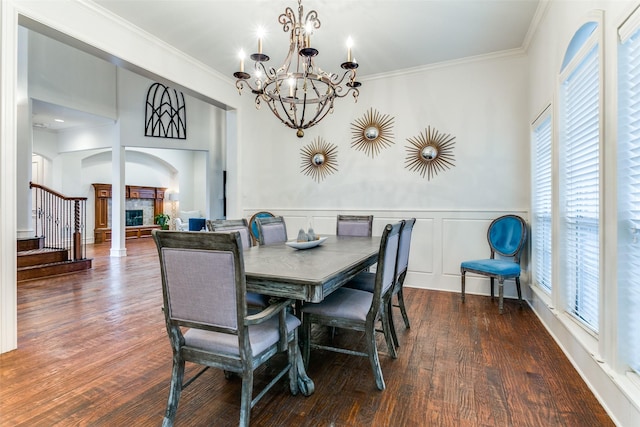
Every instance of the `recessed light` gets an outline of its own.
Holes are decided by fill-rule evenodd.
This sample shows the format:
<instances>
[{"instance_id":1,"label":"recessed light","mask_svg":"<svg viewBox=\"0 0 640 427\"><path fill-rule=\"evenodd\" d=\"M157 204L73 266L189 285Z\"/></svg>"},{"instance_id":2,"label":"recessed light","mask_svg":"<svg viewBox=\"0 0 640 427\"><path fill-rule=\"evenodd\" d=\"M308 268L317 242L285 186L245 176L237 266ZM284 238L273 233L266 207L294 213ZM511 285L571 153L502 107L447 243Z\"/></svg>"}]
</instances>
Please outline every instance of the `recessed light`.
<instances>
[{"instance_id":1,"label":"recessed light","mask_svg":"<svg viewBox=\"0 0 640 427\"><path fill-rule=\"evenodd\" d=\"M60 123L64 123L64 120L60 119L54 119L54 121Z\"/></svg>"}]
</instances>

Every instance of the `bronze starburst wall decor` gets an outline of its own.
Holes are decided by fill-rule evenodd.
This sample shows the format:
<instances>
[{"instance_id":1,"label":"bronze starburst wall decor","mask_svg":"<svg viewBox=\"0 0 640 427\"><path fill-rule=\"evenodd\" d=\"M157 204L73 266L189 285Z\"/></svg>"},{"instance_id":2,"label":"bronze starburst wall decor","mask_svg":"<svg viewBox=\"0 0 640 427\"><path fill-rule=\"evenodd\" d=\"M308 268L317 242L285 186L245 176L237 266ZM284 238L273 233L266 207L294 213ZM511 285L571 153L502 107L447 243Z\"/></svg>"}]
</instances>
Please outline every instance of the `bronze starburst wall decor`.
<instances>
[{"instance_id":1,"label":"bronze starburst wall decor","mask_svg":"<svg viewBox=\"0 0 640 427\"><path fill-rule=\"evenodd\" d=\"M302 160L301 167L304 174L312 177L316 182L324 180L326 176L337 172L337 146L326 142L322 138L318 137L311 143L301 149L301 158Z\"/></svg>"},{"instance_id":2,"label":"bronze starburst wall decor","mask_svg":"<svg viewBox=\"0 0 640 427\"><path fill-rule=\"evenodd\" d=\"M377 110L370 108L363 116L351 124L352 134L352 141L351 146L373 157L379 153L381 149L389 146L394 143L392 131L394 118L387 115L380 114Z\"/></svg>"},{"instance_id":3,"label":"bronze starburst wall decor","mask_svg":"<svg viewBox=\"0 0 640 427\"><path fill-rule=\"evenodd\" d=\"M405 163L405 167L411 171L417 171L424 178L426 173L428 180L439 172L454 166L453 146L455 143L455 138L448 134L442 134L435 130L431 130L430 126L425 129L425 132L414 138L408 138L407 140L411 145L407 147L407 155Z\"/></svg>"}]
</instances>

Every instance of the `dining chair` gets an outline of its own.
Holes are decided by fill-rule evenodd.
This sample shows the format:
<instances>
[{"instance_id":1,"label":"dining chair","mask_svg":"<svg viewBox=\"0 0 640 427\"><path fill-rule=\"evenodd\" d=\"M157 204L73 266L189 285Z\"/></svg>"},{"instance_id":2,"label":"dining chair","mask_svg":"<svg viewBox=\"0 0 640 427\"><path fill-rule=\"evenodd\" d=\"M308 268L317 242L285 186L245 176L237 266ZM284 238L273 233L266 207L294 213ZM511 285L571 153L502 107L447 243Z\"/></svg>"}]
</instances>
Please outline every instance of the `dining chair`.
<instances>
[{"instance_id":1,"label":"dining chair","mask_svg":"<svg viewBox=\"0 0 640 427\"><path fill-rule=\"evenodd\" d=\"M370 237L372 234L373 215L347 215L337 214L337 221L336 234L340 236L355 236Z\"/></svg>"},{"instance_id":2,"label":"dining chair","mask_svg":"<svg viewBox=\"0 0 640 427\"><path fill-rule=\"evenodd\" d=\"M299 392L297 361L299 320L288 311L293 301L283 300L270 306L258 313L249 316L245 297L246 283L240 233L196 233L153 230L152 234L158 250L161 273L165 322L173 354L173 363L170 389L163 426L173 425L182 391L207 369L211 367L225 370L225 378L235 373L242 378L240 413L240 426L248 426L251 409L264 394L283 377L288 374L290 392L295 395ZM254 370L281 351L287 353L287 361L270 382L253 398ZM203 369L188 380L184 379L186 361L203 365Z\"/></svg>"},{"instance_id":3,"label":"dining chair","mask_svg":"<svg viewBox=\"0 0 640 427\"><path fill-rule=\"evenodd\" d=\"M388 301L388 317L390 325L390 330L395 347L399 347L399 342L393 320L392 307L399 307L406 328L410 328L410 324L405 305L403 290L403 285L407 274L412 232L416 221L415 217L410 219L401 221L403 225L400 234L396 267L396 276L394 285L392 289L392 293ZM370 292L374 291L375 273L362 272L343 286L358 289ZM397 299L397 304L393 304L393 299L394 295Z\"/></svg>"},{"instance_id":4,"label":"dining chair","mask_svg":"<svg viewBox=\"0 0 640 427\"><path fill-rule=\"evenodd\" d=\"M259 243L259 232L258 225L256 220L257 218L274 217L275 215L270 212L266 211L259 211L252 215L249 220L249 229L255 246Z\"/></svg>"},{"instance_id":5,"label":"dining chair","mask_svg":"<svg viewBox=\"0 0 640 427\"><path fill-rule=\"evenodd\" d=\"M241 218L243 219L229 219L207 220L207 230L211 232L228 232L237 231L241 234L242 248L245 250L253 246L253 240L250 233L247 219ZM268 296L252 292L247 292L246 298L248 306L264 308L268 305L269 298Z\"/></svg>"},{"instance_id":6,"label":"dining chair","mask_svg":"<svg viewBox=\"0 0 640 427\"><path fill-rule=\"evenodd\" d=\"M274 217L257 217L256 221L259 231L258 236L260 245L266 245L278 243L282 243L287 241L287 236L286 225L283 216L276 216Z\"/></svg>"},{"instance_id":7,"label":"dining chair","mask_svg":"<svg viewBox=\"0 0 640 427\"><path fill-rule=\"evenodd\" d=\"M331 351L353 355L368 357L372 368L377 388L382 391L386 388L379 360L376 338L376 322L381 319L385 332L386 344L392 357L396 358L395 350L386 316L388 312L386 307L395 279L395 269L400 230L403 223L387 224L381 238L374 292L370 292L342 287L327 296L321 303L305 303L301 308L303 323L302 335L304 364L308 366L311 348ZM316 343L312 343L311 324L330 326L364 332L366 337L366 351L360 351Z\"/></svg>"},{"instance_id":8,"label":"dining chair","mask_svg":"<svg viewBox=\"0 0 640 427\"><path fill-rule=\"evenodd\" d=\"M461 262L461 301L465 301L465 276L467 272L478 274L490 278L491 297L494 298L494 279L498 279L499 295L499 313L503 314L503 305L504 281L508 279L515 279L518 297L521 305L522 299L520 280L521 269L520 264L520 256L527 239L527 227L524 219L516 215L504 215L492 221L487 232L487 238L490 249L490 258L465 261ZM496 255L502 257L497 259Z\"/></svg>"}]
</instances>

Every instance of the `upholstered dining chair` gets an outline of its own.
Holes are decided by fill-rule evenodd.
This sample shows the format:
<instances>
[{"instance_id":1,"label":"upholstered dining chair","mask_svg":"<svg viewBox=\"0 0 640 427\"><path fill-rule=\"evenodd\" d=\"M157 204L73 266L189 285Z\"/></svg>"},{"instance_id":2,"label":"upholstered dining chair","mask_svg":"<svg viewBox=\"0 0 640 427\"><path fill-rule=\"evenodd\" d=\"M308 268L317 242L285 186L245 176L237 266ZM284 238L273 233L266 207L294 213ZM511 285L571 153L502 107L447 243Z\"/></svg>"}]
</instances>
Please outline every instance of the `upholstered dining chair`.
<instances>
[{"instance_id":1,"label":"upholstered dining chair","mask_svg":"<svg viewBox=\"0 0 640 427\"><path fill-rule=\"evenodd\" d=\"M403 286L408 268L408 263L410 252L411 238L416 219L412 218L407 220L402 221L403 225L400 234L395 276L396 274L395 282L388 303L388 317L390 325L390 330L395 347L399 347L399 342L393 320L392 307L399 307L406 328L410 328L410 324L405 305L403 291ZM343 286L373 292L375 280L375 273L364 272L359 274L353 279ZM395 295L397 299L397 304L393 304L393 298Z\"/></svg>"},{"instance_id":2,"label":"upholstered dining chair","mask_svg":"<svg viewBox=\"0 0 640 427\"><path fill-rule=\"evenodd\" d=\"M260 245L267 245L286 242L287 237L286 225L283 216L276 216L274 217L260 217L256 218L259 232L258 235Z\"/></svg>"},{"instance_id":3,"label":"upholstered dining chair","mask_svg":"<svg viewBox=\"0 0 640 427\"><path fill-rule=\"evenodd\" d=\"M243 219L231 219L207 220L207 230L211 232L228 232L237 231L241 234L242 248L245 250L253 246L253 240L250 233L247 219L241 218ZM252 307L258 307L265 308L268 304L269 298L264 295L252 292L247 292L247 304Z\"/></svg>"},{"instance_id":4,"label":"upholstered dining chair","mask_svg":"<svg viewBox=\"0 0 640 427\"><path fill-rule=\"evenodd\" d=\"M207 220L207 230L211 232L225 232L236 231L240 232L242 243L242 248L245 249L252 247L253 243L249 229L248 221L243 218L241 219L229 219Z\"/></svg>"},{"instance_id":5,"label":"upholstered dining chair","mask_svg":"<svg viewBox=\"0 0 640 427\"><path fill-rule=\"evenodd\" d=\"M211 367L221 369L228 373L237 373L242 379L239 426L248 426L251 409L262 396L283 377L288 374L289 387L292 394L298 394L298 328L300 321L288 311L292 301L284 300L270 306L259 313L249 315L245 298L246 286L240 232L220 233L196 233L153 230L152 234L159 252L163 295L163 308L167 330L173 353L173 367L168 402L162 426L173 426L182 391L205 370ZM280 351L288 354L287 364L278 371L273 380L253 399L254 370ZM205 366L202 370L189 380L184 382L185 365L187 361Z\"/></svg>"},{"instance_id":6,"label":"upholstered dining chair","mask_svg":"<svg viewBox=\"0 0 640 427\"><path fill-rule=\"evenodd\" d=\"M520 281L521 268L520 263L520 256L527 239L527 227L524 219L515 215L505 215L493 220L488 228L487 237L490 249L490 258L465 261L461 262L461 298L463 303L465 299L465 276L467 272L478 274L490 278L491 297L494 298L494 279L498 279L499 295L499 312L503 314L503 301L504 281L508 279L515 279L519 302L522 303L522 297Z\"/></svg>"},{"instance_id":7,"label":"upholstered dining chair","mask_svg":"<svg viewBox=\"0 0 640 427\"><path fill-rule=\"evenodd\" d=\"M339 214L337 217L337 221L336 234L340 236L357 236L370 237L372 233L373 215L363 216L365 215L345 215Z\"/></svg>"},{"instance_id":8,"label":"upholstered dining chair","mask_svg":"<svg viewBox=\"0 0 640 427\"><path fill-rule=\"evenodd\" d=\"M255 246L259 243L259 232L258 225L256 219L259 218L274 217L275 215L270 212L266 211L259 211L251 216L248 222L250 232Z\"/></svg>"},{"instance_id":9,"label":"upholstered dining chair","mask_svg":"<svg viewBox=\"0 0 640 427\"><path fill-rule=\"evenodd\" d=\"M368 357L372 368L377 388L382 391L386 388L379 360L376 338L376 322L381 319L385 332L386 344L393 359L397 357L389 328L387 304L395 281L395 269L400 231L402 223L386 225L381 238L374 290L372 293L356 289L341 287L326 297L321 303L305 303L301 308L303 323L303 358L306 366L309 362L311 348ZM359 351L311 342L312 338L311 330L313 324L329 326L365 332L367 351Z\"/></svg>"}]
</instances>

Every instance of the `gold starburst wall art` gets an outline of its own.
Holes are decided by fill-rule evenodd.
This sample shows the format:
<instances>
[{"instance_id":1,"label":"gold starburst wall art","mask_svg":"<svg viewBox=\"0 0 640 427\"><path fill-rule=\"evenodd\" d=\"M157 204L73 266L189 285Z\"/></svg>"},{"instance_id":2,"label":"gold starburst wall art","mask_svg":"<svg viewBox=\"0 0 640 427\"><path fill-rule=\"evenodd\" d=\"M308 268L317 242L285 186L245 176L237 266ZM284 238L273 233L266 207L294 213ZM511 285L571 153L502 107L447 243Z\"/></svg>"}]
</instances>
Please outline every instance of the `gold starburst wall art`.
<instances>
[{"instance_id":1,"label":"gold starburst wall art","mask_svg":"<svg viewBox=\"0 0 640 427\"><path fill-rule=\"evenodd\" d=\"M405 163L405 167L411 171L416 171L429 180L439 172L454 166L453 147L455 143L455 138L448 134L442 134L428 127L418 137L406 139L411 145L407 147L407 155Z\"/></svg>"},{"instance_id":2,"label":"gold starburst wall art","mask_svg":"<svg viewBox=\"0 0 640 427\"><path fill-rule=\"evenodd\" d=\"M314 141L301 149L301 157L302 161L301 165L302 171L305 175L311 176L317 183L324 179L329 175L337 172L337 146L326 142L318 136Z\"/></svg>"},{"instance_id":3,"label":"gold starburst wall art","mask_svg":"<svg viewBox=\"0 0 640 427\"><path fill-rule=\"evenodd\" d=\"M381 114L376 110L370 108L363 116L351 124L352 134L352 141L351 146L373 157L379 153L381 149L389 146L394 143L392 131L394 118L385 114Z\"/></svg>"}]
</instances>

